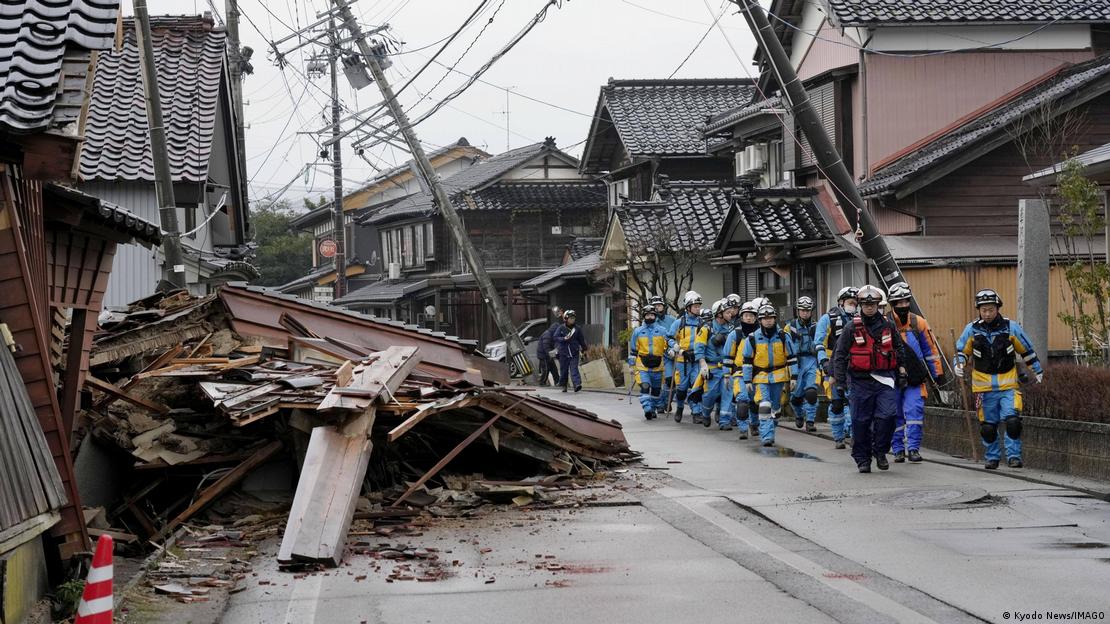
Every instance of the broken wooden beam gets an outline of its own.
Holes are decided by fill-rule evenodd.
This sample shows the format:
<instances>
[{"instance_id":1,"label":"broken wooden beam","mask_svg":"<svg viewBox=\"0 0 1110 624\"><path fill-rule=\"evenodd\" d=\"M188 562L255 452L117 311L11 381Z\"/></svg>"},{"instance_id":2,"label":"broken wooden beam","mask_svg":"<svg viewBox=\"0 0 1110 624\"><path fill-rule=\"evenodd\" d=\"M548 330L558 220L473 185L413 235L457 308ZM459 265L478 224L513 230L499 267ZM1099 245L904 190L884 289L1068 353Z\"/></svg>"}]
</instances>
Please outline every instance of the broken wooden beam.
<instances>
[{"instance_id":1,"label":"broken wooden beam","mask_svg":"<svg viewBox=\"0 0 1110 624\"><path fill-rule=\"evenodd\" d=\"M337 372L337 383L319 405L317 411L325 413L332 410L343 410L360 411L366 409L375 402L380 395L384 394L386 399L391 399L393 394L418 364L417 348L409 346L403 347L395 346L382 351L375 360L355 367L349 384L338 383L346 376ZM397 384L390 386L385 382L395 380Z\"/></svg>"},{"instance_id":2,"label":"broken wooden beam","mask_svg":"<svg viewBox=\"0 0 1110 624\"><path fill-rule=\"evenodd\" d=\"M85 380L85 384L101 392L132 404L152 411L161 415L168 414L171 409L167 406L140 398L127 393L122 389L112 384L108 383L89 375Z\"/></svg>"}]
</instances>

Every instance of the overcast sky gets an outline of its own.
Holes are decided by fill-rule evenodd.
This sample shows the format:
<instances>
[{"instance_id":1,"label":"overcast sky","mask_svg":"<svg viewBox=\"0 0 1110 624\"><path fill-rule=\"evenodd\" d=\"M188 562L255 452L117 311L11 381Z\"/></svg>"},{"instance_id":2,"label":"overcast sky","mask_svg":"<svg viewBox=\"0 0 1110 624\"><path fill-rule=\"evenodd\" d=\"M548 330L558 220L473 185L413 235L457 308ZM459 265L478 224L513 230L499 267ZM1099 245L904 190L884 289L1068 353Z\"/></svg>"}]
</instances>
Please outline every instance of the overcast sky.
<instances>
[{"instance_id":1,"label":"overcast sky","mask_svg":"<svg viewBox=\"0 0 1110 624\"><path fill-rule=\"evenodd\" d=\"M536 142L553 135L560 146L579 156L601 87L609 78L667 78L694 51L674 77L746 77L755 43L734 4L715 0L563 0L561 8L554 5L536 27L474 85L415 129L427 150L464 138L492 153ZM273 62L267 41L281 39L315 20L315 14L328 6L327 0L240 0L242 45L254 48L254 74L244 80L247 160L252 199L274 195L292 182L282 197L299 204L301 196L331 194L331 162L320 159L316 136L304 133L329 127L328 77L306 78L307 56L322 49L309 46L288 55L289 64L283 72ZM389 23L391 36L404 43L387 74L396 89L418 70L479 4L481 0L358 0L353 7L364 27ZM545 4L547 0L490 0L484 11L437 59L471 75L518 33ZM434 63L399 98L412 116L418 116L468 79ZM376 173L375 168L354 154L349 140L344 143L344 188L351 191ZM381 101L375 84L355 92L340 76L341 101L351 113ZM152 13L197 14L211 9L206 0L171 0L149 3ZM381 145L365 150L366 159L381 169L410 159L401 149ZM296 44L292 40L281 46L284 51ZM510 89L506 121L506 87ZM718 15L720 28L711 27ZM222 13L222 0L214 5Z\"/></svg>"}]
</instances>

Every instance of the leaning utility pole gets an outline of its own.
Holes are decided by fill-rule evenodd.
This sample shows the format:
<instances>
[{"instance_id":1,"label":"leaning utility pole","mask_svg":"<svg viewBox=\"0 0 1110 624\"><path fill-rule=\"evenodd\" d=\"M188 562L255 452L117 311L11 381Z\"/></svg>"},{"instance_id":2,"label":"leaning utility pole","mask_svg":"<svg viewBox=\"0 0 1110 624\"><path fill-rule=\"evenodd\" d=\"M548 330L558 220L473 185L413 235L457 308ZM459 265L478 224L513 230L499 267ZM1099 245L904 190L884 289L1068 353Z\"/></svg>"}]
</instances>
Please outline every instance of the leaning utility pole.
<instances>
[{"instance_id":1,"label":"leaning utility pole","mask_svg":"<svg viewBox=\"0 0 1110 624\"><path fill-rule=\"evenodd\" d=\"M738 5L755 37L757 44L766 54L767 60L783 91L792 113L799 123L802 134L807 138L820 167L828 179L850 225L854 226L862 249L866 257L873 262L885 286L905 279L871 216L865 208L865 203L841 156L826 133L812 104L787 55L761 7L746 0L732 0ZM920 311L915 299L911 304L913 310Z\"/></svg>"},{"instance_id":2,"label":"leaning utility pole","mask_svg":"<svg viewBox=\"0 0 1110 624\"><path fill-rule=\"evenodd\" d=\"M231 92L235 119L234 128L237 143L236 154L238 162L240 192L239 196L249 203L250 196L247 181L246 157L245 152L245 125L244 106L242 88L244 62L239 37L239 19L238 0L225 0L226 27L228 38L228 54Z\"/></svg>"},{"instance_id":3,"label":"leaning utility pole","mask_svg":"<svg viewBox=\"0 0 1110 624\"><path fill-rule=\"evenodd\" d=\"M163 237L163 279L178 288L186 286L184 263L182 253L171 170L158 88L149 17L145 0L134 0L136 36L139 48L139 57L144 87L156 189Z\"/></svg>"},{"instance_id":4,"label":"leaning utility pole","mask_svg":"<svg viewBox=\"0 0 1110 624\"><path fill-rule=\"evenodd\" d=\"M331 94L332 134L333 208L336 253L334 259L336 274L336 281L334 289L334 298L338 299L347 294L346 263L347 240L344 220L342 167L341 136L341 114L338 87L338 58L340 51L338 43L339 37L334 18L329 21L330 46L328 52Z\"/></svg>"},{"instance_id":5,"label":"leaning utility pole","mask_svg":"<svg viewBox=\"0 0 1110 624\"><path fill-rule=\"evenodd\" d=\"M533 370L522 340L513 325L506 307L487 272L464 228L462 221L442 186L438 175L428 159L389 83L380 64L379 54L365 38L347 0L331 0L339 11L339 16L357 44L367 63L368 67L382 94L385 103L396 121L421 176L432 190L437 204L454 239L473 274L483 297L508 347L509 359L523 377L528 377Z\"/></svg>"}]
</instances>

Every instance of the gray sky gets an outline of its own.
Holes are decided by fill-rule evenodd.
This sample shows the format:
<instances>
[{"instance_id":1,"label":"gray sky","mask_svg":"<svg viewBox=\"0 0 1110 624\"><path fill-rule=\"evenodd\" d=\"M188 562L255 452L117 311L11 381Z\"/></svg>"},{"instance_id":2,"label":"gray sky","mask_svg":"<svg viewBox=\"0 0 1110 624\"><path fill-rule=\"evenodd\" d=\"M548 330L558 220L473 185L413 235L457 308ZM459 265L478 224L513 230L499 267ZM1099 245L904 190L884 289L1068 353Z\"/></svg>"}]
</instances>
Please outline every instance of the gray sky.
<instances>
[{"instance_id":1,"label":"gray sky","mask_svg":"<svg viewBox=\"0 0 1110 624\"><path fill-rule=\"evenodd\" d=\"M675 77L742 77L753 71L750 61L755 44L734 4L715 0L564 0L561 8L552 7L545 18L519 44L489 70L477 84L415 128L427 150L450 143L462 137L494 154L506 148L506 86L511 88L508 107L509 146L518 147L552 136L564 147L580 143L586 137L600 86L610 78L667 78L709 30L708 35ZM284 73L273 64L266 39L280 39L291 33L288 26L305 26L328 5L327 0L240 0L242 45L253 47L255 73L244 80L247 153L252 199L274 194L293 181L282 196L297 204L302 196L331 194L331 163L320 159L314 136L295 133L323 129L330 123L327 76L306 81L305 68L312 46L291 54ZM478 5L480 0L358 0L353 7L364 27L389 22L394 37L405 43L387 73L395 89L405 82ZM437 59L450 67L477 36L472 48L455 68L471 75L528 23L545 4L544 0L491 0L486 9ZM399 97L410 115L418 116L468 79L434 63ZM355 155L348 140L344 144L344 189L351 190L375 174L375 168ZM344 106L354 112L381 101L375 84L355 92L341 75L339 88ZM152 13L195 14L210 10L206 0L171 0L149 4ZM382 169L407 160L410 155L399 149L379 145L364 152L370 162ZM480 38L479 32L499 5L503 5ZM552 104L565 110L526 99L514 93ZM721 29L745 64L739 63ZM718 28L710 27L724 9ZM582 145L568 149L578 156ZM319 163L308 169L306 184L305 164ZM125 13L131 14L130 2L125 2Z\"/></svg>"}]
</instances>

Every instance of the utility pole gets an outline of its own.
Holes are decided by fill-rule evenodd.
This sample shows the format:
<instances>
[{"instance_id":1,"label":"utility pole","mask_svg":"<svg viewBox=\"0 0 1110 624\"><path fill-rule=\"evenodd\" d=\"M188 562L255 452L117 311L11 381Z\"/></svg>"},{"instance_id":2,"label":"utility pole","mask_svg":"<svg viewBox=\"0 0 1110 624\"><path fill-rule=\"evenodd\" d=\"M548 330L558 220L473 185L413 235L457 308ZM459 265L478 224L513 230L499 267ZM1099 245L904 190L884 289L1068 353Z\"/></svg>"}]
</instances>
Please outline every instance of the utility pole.
<instances>
[{"instance_id":1,"label":"utility pole","mask_svg":"<svg viewBox=\"0 0 1110 624\"><path fill-rule=\"evenodd\" d=\"M356 42L367 63L368 67L382 94L385 103L395 120L421 175L432 190L437 204L455 241L474 276L485 303L489 308L499 330L507 344L509 359L523 377L529 377L533 369L522 340L512 323L509 313L467 234L459 216L442 186L438 175L429 161L407 117L388 82L380 63L379 54L367 40L346 0L333 0L345 27Z\"/></svg>"},{"instance_id":2,"label":"utility pole","mask_svg":"<svg viewBox=\"0 0 1110 624\"><path fill-rule=\"evenodd\" d=\"M812 104L787 55L762 9L756 3L745 0L733 0L741 10L781 87L794 117L798 120L802 134L807 138L820 167L828 179L850 225L855 226L857 238L866 257L873 262L885 287L905 279L871 216L865 209L865 203L841 156L826 133ZM910 301L912 309L919 313L920 309L915 299Z\"/></svg>"},{"instance_id":3,"label":"utility pole","mask_svg":"<svg viewBox=\"0 0 1110 624\"><path fill-rule=\"evenodd\" d=\"M333 209L336 251L335 258L336 281L334 289L334 298L338 299L347 293L346 264L346 253L348 245L344 220L343 199L342 158L340 135L341 113L338 88L338 60L340 52L338 43L339 37L334 18L329 20L330 44L328 54L331 93L332 135Z\"/></svg>"},{"instance_id":4,"label":"utility pole","mask_svg":"<svg viewBox=\"0 0 1110 624\"><path fill-rule=\"evenodd\" d=\"M236 156L238 161L240 196L249 203L245 149L244 105L242 95L243 56L240 48L238 0L225 0L226 27L228 36L229 67L230 73L231 92L235 117L235 133L237 145ZM243 232L244 238L248 233ZM247 206L241 208L246 211Z\"/></svg>"},{"instance_id":5,"label":"utility pole","mask_svg":"<svg viewBox=\"0 0 1110 624\"><path fill-rule=\"evenodd\" d=\"M186 282L171 170L158 88L149 17L146 0L134 0L136 35L140 53L139 57L144 87L154 171L156 192L159 208L161 227L164 233L162 246L163 252L163 279L175 287L185 287Z\"/></svg>"},{"instance_id":6,"label":"utility pole","mask_svg":"<svg viewBox=\"0 0 1110 624\"><path fill-rule=\"evenodd\" d=\"M505 115L506 145L506 151L510 151L510 132L511 134L510 125L510 89L514 87L505 87L505 109L502 111L495 111L495 113Z\"/></svg>"}]
</instances>

